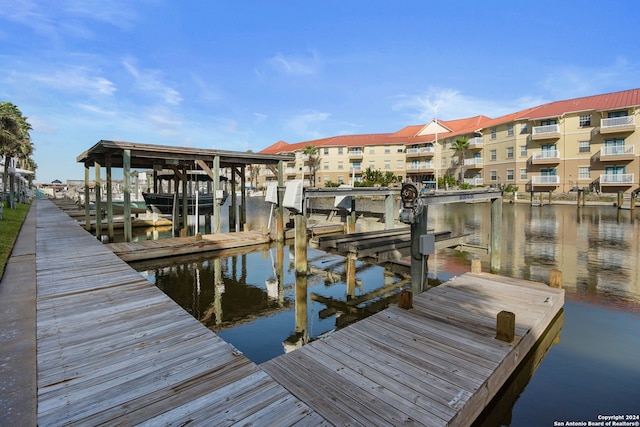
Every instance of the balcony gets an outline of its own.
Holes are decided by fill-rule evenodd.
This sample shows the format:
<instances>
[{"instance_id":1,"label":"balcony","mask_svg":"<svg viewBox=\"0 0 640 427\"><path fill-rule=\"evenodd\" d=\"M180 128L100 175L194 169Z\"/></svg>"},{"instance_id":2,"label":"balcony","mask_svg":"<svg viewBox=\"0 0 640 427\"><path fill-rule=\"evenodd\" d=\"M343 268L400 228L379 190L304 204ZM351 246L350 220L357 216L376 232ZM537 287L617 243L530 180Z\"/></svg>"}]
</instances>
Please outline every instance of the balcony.
<instances>
[{"instance_id":1,"label":"balcony","mask_svg":"<svg viewBox=\"0 0 640 427\"><path fill-rule=\"evenodd\" d=\"M557 123L552 125L536 126L532 128L532 140L538 140L555 139L560 138L560 127Z\"/></svg>"},{"instance_id":2,"label":"balcony","mask_svg":"<svg viewBox=\"0 0 640 427\"><path fill-rule=\"evenodd\" d=\"M465 184L468 184L474 186L483 186L483 178L465 178L464 181Z\"/></svg>"},{"instance_id":3,"label":"balcony","mask_svg":"<svg viewBox=\"0 0 640 427\"><path fill-rule=\"evenodd\" d=\"M285 175L296 175L297 173L297 172L296 168L292 167L288 167L290 168L286 168L284 172L285 172Z\"/></svg>"},{"instance_id":4,"label":"balcony","mask_svg":"<svg viewBox=\"0 0 640 427\"><path fill-rule=\"evenodd\" d=\"M629 161L634 160L635 156L634 149L634 145L628 146L616 146L606 147L602 148L599 152L599 160L603 162L610 161Z\"/></svg>"},{"instance_id":5,"label":"balcony","mask_svg":"<svg viewBox=\"0 0 640 427\"><path fill-rule=\"evenodd\" d=\"M560 150L544 150L537 152L533 152L529 160L531 164L535 165L548 164L556 164L560 162Z\"/></svg>"},{"instance_id":6,"label":"balcony","mask_svg":"<svg viewBox=\"0 0 640 427\"><path fill-rule=\"evenodd\" d=\"M411 163L407 165L407 171L410 172L432 172L434 171L434 167L433 162L422 162L420 163Z\"/></svg>"},{"instance_id":7,"label":"balcony","mask_svg":"<svg viewBox=\"0 0 640 427\"><path fill-rule=\"evenodd\" d=\"M531 186L558 186L560 183L560 176L556 175L543 175L539 176L532 176L531 181Z\"/></svg>"},{"instance_id":8,"label":"balcony","mask_svg":"<svg viewBox=\"0 0 640 427\"><path fill-rule=\"evenodd\" d=\"M600 187L611 187L618 186L616 187L630 186L634 184L634 174L600 174Z\"/></svg>"},{"instance_id":9,"label":"balcony","mask_svg":"<svg viewBox=\"0 0 640 427\"><path fill-rule=\"evenodd\" d=\"M363 157L363 151L361 150L349 150L348 154L350 159L361 158Z\"/></svg>"},{"instance_id":10,"label":"balcony","mask_svg":"<svg viewBox=\"0 0 640 427\"><path fill-rule=\"evenodd\" d=\"M479 169L483 168L484 165L483 158L473 158L469 159L464 159L464 166L468 169Z\"/></svg>"},{"instance_id":11,"label":"balcony","mask_svg":"<svg viewBox=\"0 0 640 427\"><path fill-rule=\"evenodd\" d=\"M635 116L624 116L620 117L602 119L600 123L600 134L610 134L624 132L633 132L635 129Z\"/></svg>"},{"instance_id":12,"label":"balcony","mask_svg":"<svg viewBox=\"0 0 640 427\"><path fill-rule=\"evenodd\" d=\"M481 137L476 137L468 139L469 145L468 149L470 150L481 149L483 148L483 138Z\"/></svg>"},{"instance_id":13,"label":"balcony","mask_svg":"<svg viewBox=\"0 0 640 427\"><path fill-rule=\"evenodd\" d=\"M431 146L427 147L409 148L406 151L406 155L409 157L423 156L428 155L433 155L435 152L434 148Z\"/></svg>"}]
</instances>

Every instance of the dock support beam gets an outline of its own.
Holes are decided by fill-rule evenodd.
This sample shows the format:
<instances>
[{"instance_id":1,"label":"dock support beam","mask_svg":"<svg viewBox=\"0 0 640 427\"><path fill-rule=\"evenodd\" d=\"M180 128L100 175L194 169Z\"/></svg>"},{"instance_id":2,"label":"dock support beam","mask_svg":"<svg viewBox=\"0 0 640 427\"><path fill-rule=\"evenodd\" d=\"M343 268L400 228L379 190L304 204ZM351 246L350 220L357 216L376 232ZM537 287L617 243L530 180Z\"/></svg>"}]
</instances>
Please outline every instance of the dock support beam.
<instances>
[{"instance_id":1,"label":"dock support beam","mask_svg":"<svg viewBox=\"0 0 640 427\"><path fill-rule=\"evenodd\" d=\"M427 234L428 206L424 205L422 210L414 223L411 224L411 244L410 248L411 258L411 289L414 295L420 294L424 289L428 272L426 266L427 264L420 251L420 236Z\"/></svg>"},{"instance_id":2,"label":"dock support beam","mask_svg":"<svg viewBox=\"0 0 640 427\"><path fill-rule=\"evenodd\" d=\"M113 210L113 191L112 184L113 186L112 178L111 155L106 153L105 159L107 195L107 232L108 240L110 243L114 241Z\"/></svg>"},{"instance_id":3,"label":"dock support beam","mask_svg":"<svg viewBox=\"0 0 640 427\"><path fill-rule=\"evenodd\" d=\"M389 230L394 228L395 214L396 216L395 205L395 195L387 195L385 198L385 229Z\"/></svg>"},{"instance_id":4,"label":"dock support beam","mask_svg":"<svg viewBox=\"0 0 640 427\"><path fill-rule=\"evenodd\" d=\"M511 312L506 311L502 311L497 314L496 337L499 340L509 343L513 342L515 335L515 314Z\"/></svg>"},{"instance_id":5,"label":"dock support beam","mask_svg":"<svg viewBox=\"0 0 640 427\"><path fill-rule=\"evenodd\" d=\"M85 181L84 194L85 216L85 230L91 231L91 227L90 218L91 220L90 211L90 191L89 186L90 178L90 171L89 166L86 162L84 165L84 175Z\"/></svg>"},{"instance_id":6,"label":"dock support beam","mask_svg":"<svg viewBox=\"0 0 640 427\"><path fill-rule=\"evenodd\" d=\"M123 218L124 224L124 238L125 242L130 242L133 240L132 235L131 205L130 184L131 151L125 149L123 152L123 165L124 201L123 199L124 207L124 214Z\"/></svg>"},{"instance_id":7,"label":"dock support beam","mask_svg":"<svg viewBox=\"0 0 640 427\"><path fill-rule=\"evenodd\" d=\"M101 179L101 164L97 162L94 162L95 174L95 191L96 231L96 237L101 240L102 228L102 222L101 187L102 186Z\"/></svg>"},{"instance_id":8,"label":"dock support beam","mask_svg":"<svg viewBox=\"0 0 640 427\"><path fill-rule=\"evenodd\" d=\"M220 233L220 206L217 200L218 194L220 190L220 156L214 156L213 161L213 201L213 219L214 223L213 228L213 233Z\"/></svg>"},{"instance_id":9,"label":"dock support beam","mask_svg":"<svg viewBox=\"0 0 640 427\"><path fill-rule=\"evenodd\" d=\"M277 188L277 197L276 220L276 242L285 242L284 217L284 209L283 205L284 193L285 190L284 185L284 163L281 159L278 163L278 173L277 177L278 181Z\"/></svg>"},{"instance_id":10,"label":"dock support beam","mask_svg":"<svg viewBox=\"0 0 640 427\"><path fill-rule=\"evenodd\" d=\"M308 267L307 262L307 224L306 217L299 214L295 216L295 267L296 275L306 275Z\"/></svg>"},{"instance_id":11,"label":"dock support beam","mask_svg":"<svg viewBox=\"0 0 640 427\"><path fill-rule=\"evenodd\" d=\"M490 269L491 273L498 273L500 268L501 248L501 238L502 216L502 198L491 199L491 235L490 250L491 248L490 257Z\"/></svg>"}]
</instances>

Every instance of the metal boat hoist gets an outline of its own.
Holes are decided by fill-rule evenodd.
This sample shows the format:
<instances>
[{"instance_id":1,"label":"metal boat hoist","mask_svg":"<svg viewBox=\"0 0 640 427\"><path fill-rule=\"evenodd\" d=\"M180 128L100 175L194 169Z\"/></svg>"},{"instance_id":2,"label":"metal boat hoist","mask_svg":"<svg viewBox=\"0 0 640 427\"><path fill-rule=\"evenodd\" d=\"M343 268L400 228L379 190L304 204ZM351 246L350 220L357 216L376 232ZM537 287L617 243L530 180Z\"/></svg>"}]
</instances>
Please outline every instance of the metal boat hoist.
<instances>
[{"instance_id":1,"label":"metal boat hoist","mask_svg":"<svg viewBox=\"0 0 640 427\"><path fill-rule=\"evenodd\" d=\"M413 183L404 183L400 191L402 207L400 214L400 221L411 226L411 266L412 288L413 293L417 294L423 291L426 280L426 261L429 254L435 252L434 234L427 234L427 215L429 206L433 205L469 202L482 202L491 201L491 232L489 245L490 261L490 268L492 272L500 270L501 240L502 192L494 189L471 190L433 191L421 194Z\"/></svg>"}]
</instances>

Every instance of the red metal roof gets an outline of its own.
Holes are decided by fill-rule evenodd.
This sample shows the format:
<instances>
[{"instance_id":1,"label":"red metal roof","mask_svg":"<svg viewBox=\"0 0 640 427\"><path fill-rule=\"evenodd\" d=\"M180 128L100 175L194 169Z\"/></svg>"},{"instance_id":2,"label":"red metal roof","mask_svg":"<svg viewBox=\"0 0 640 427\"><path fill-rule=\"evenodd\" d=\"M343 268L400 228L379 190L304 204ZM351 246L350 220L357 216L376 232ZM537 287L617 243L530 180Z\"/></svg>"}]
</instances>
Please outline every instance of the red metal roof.
<instances>
[{"instance_id":1,"label":"red metal roof","mask_svg":"<svg viewBox=\"0 0 640 427\"><path fill-rule=\"evenodd\" d=\"M596 112L640 106L640 88L623 91L553 102L519 111L494 119L481 115L461 119L449 120L438 120L438 124L451 131L439 133L439 138L449 138L453 136L468 134L501 124L517 121L537 120L547 118L560 117L565 114L586 111L592 111ZM265 154L289 153L303 149L309 145L320 147L336 146L359 147L370 145L397 144L416 144L435 141L435 135L430 134L419 136L417 135L428 124L407 126L394 133L365 134L336 136L292 144L280 141L258 153Z\"/></svg>"}]
</instances>

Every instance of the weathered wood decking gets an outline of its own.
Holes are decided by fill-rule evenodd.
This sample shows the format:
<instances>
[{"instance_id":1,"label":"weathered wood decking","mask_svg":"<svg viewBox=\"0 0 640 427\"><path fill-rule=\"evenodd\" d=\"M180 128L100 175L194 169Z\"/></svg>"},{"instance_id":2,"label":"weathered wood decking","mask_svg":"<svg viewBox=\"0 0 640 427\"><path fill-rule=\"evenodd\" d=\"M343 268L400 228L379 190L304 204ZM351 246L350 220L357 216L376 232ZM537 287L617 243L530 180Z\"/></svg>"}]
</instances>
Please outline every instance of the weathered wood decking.
<instances>
[{"instance_id":1,"label":"weathered wood decking","mask_svg":"<svg viewBox=\"0 0 640 427\"><path fill-rule=\"evenodd\" d=\"M251 362L188 314L49 202L40 200L34 207L38 209L36 238L37 292L37 352L38 424L47 426L64 425L182 425L190 423L197 425L268 424L278 425L303 424L325 424L322 419Z\"/></svg>"},{"instance_id":2,"label":"weathered wood decking","mask_svg":"<svg viewBox=\"0 0 640 427\"><path fill-rule=\"evenodd\" d=\"M414 298L412 309L408 310L392 307L298 350L263 363L260 367L334 425L399 425L466 426L472 423L508 378L562 308L564 301L564 292L544 285L485 274L465 274ZM516 313L516 338L511 345L495 339L496 316L502 309Z\"/></svg>"},{"instance_id":3,"label":"weathered wood decking","mask_svg":"<svg viewBox=\"0 0 640 427\"><path fill-rule=\"evenodd\" d=\"M466 274L415 297L410 311L392 307L300 349L256 366L176 305L160 291L48 201L39 201L36 238L37 296L38 425L246 425L393 425L462 426L470 424L496 393L563 306L564 292L544 285L485 274ZM495 315L504 309L516 313L516 339L510 344L495 340Z\"/></svg>"},{"instance_id":4,"label":"weathered wood decking","mask_svg":"<svg viewBox=\"0 0 640 427\"><path fill-rule=\"evenodd\" d=\"M270 244L270 236L254 231L245 232L206 234L197 239L193 236L189 237L180 237L156 240L147 240L135 242L112 243L104 245L124 261L130 262L172 256L200 253L210 251L222 251L241 248L253 247Z\"/></svg>"}]
</instances>

